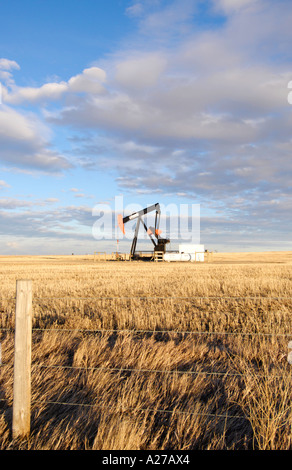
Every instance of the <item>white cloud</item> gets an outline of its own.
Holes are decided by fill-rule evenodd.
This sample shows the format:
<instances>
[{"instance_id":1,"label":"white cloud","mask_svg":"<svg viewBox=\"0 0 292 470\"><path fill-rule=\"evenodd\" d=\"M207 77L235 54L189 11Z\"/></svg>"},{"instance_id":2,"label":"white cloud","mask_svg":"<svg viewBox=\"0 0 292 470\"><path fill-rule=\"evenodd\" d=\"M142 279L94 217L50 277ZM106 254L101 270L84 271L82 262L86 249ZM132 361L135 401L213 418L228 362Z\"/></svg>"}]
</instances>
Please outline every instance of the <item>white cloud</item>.
<instances>
[{"instance_id":1,"label":"white cloud","mask_svg":"<svg viewBox=\"0 0 292 470\"><path fill-rule=\"evenodd\" d=\"M128 15L130 17L139 17L143 14L144 10L144 8L143 4L139 2L140 3L135 3L135 4L127 8L126 9L126 15Z\"/></svg>"},{"instance_id":2,"label":"white cloud","mask_svg":"<svg viewBox=\"0 0 292 470\"><path fill-rule=\"evenodd\" d=\"M59 171L72 166L62 155L51 149L48 140L51 132L34 114L24 115L17 111L10 108L6 105L1 105L0 110L0 161L13 165L19 165L20 167L35 168L44 171Z\"/></svg>"},{"instance_id":3,"label":"white cloud","mask_svg":"<svg viewBox=\"0 0 292 470\"><path fill-rule=\"evenodd\" d=\"M11 186L3 180L0 180L0 189L4 188L8 188Z\"/></svg>"},{"instance_id":4,"label":"white cloud","mask_svg":"<svg viewBox=\"0 0 292 470\"><path fill-rule=\"evenodd\" d=\"M122 150L124 152L134 152L137 154L138 152L142 152L145 154L152 154L156 152L157 151L157 147L146 145L142 145L137 143L132 140L124 142L117 144L117 148L118 150Z\"/></svg>"},{"instance_id":5,"label":"white cloud","mask_svg":"<svg viewBox=\"0 0 292 470\"><path fill-rule=\"evenodd\" d=\"M3 70L8 70L15 69L19 70L20 68L19 64L16 61L4 58L0 58L0 69Z\"/></svg>"},{"instance_id":6,"label":"white cloud","mask_svg":"<svg viewBox=\"0 0 292 470\"><path fill-rule=\"evenodd\" d=\"M19 247L19 242L11 241L13 242L6 242L5 245L7 248L15 250L16 248L16 251Z\"/></svg>"},{"instance_id":7,"label":"white cloud","mask_svg":"<svg viewBox=\"0 0 292 470\"><path fill-rule=\"evenodd\" d=\"M7 85L12 85L14 84L13 75L11 71L13 69L17 69L18 71L20 67L16 61L10 60L5 58L1 58L0 61L0 80Z\"/></svg>"},{"instance_id":8,"label":"white cloud","mask_svg":"<svg viewBox=\"0 0 292 470\"><path fill-rule=\"evenodd\" d=\"M36 103L44 101L55 101L59 100L67 93L77 93L82 92L90 94L97 94L104 92L104 88L102 84L106 79L106 73L101 69L97 67L93 67L84 69L82 73L70 78L68 82L62 81L58 83L47 83L39 87L18 87L11 83L9 89L3 86L3 102L9 104L16 105L27 102L28 103Z\"/></svg>"},{"instance_id":9,"label":"white cloud","mask_svg":"<svg viewBox=\"0 0 292 470\"><path fill-rule=\"evenodd\" d=\"M253 6L258 2L262 0L213 0L215 8L223 11L227 14L233 13L237 11L247 7Z\"/></svg>"},{"instance_id":10,"label":"white cloud","mask_svg":"<svg viewBox=\"0 0 292 470\"><path fill-rule=\"evenodd\" d=\"M165 68L167 63L166 59L163 55L155 54L149 54L126 60L117 64L115 79L119 84L127 88L142 89L146 87L150 87L155 85Z\"/></svg>"},{"instance_id":11,"label":"white cloud","mask_svg":"<svg viewBox=\"0 0 292 470\"><path fill-rule=\"evenodd\" d=\"M13 87L12 93L8 93L7 89L4 89L3 97L3 101L6 103L15 105L16 104L20 104L24 102L28 102L32 103L37 102L44 100L56 100L60 99L64 92L68 91L68 85L64 82L59 83L48 83L38 88L28 87Z\"/></svg>"},{"instance_id":12,"label":"white cloud","mask_svg":"<svg viewBox=\"0 0 292 470\"><path fill-rule=\"evenodd\" d=\"M180 146L187 144L186 140L183 145L180 139L205 139L238 142L247 142L260 136L272 118L268 114L281 109L287 101L287 73L277 74L270 68L255 66L244 70L239 67L232 69L226 69L220 72L182 80L169 80L167 73L160 75L160 87L147 90L147 85L152 81L141 72L141 83L136 76L137 86L134 93L130 84L136 75L125 75L126 86L120 91L110 91L106 94L93 96L86 100L81 100L72 107L63 108L58 115L47 117L53 122L73 125L77 128L89 127L113 132L117 129L124 134L126 140L132 140L131 133L144 140L141 145L152 145L160 139L171 138L180 140Z\"/></svg>"},{"instance_id":13,"label":"white cloud","mask_svg":"<svg viewBox=\"0 0 292 470\"><path fill-rule=\"evenodd\" d=\"M38 137L34 126L27 117L14 110L9 108L6 106L0 106L0 137L1 141L6 140L12 140L25 142L26 141L30 141L34 139L38 139Z\"/></svg>"},{"instance_id":14,"label":"white cloud","mask_svg":"<svg viewBox=\"0 0 292 470\"><path fill-rule=\"evenodd\" d=\"M50 197L51 198L46 198L45 202L48 203L55 203L59 202L59 199L58 198Z\"/></svg>"},{"instance_id":15,"label":"white cloud","mask_svg":"<svg viewBox=\"0 0 292 470\"><path fill-rule=\"evenodd\" d=\"M84 69L82 73L75 76L71 78L68 82L69 91L76 92L84 92L93 94L100 93L104 92L104 88L101 84L106 81L106 75L105 71L97 67L92 67L90 68Z\"/></svg>"},{"instance_id":16,"label":"white cloud","mask_svg":"<svg viewBox=\"0 0 292 470\"><path fill-rule=\"evenodd\" d=\"M171 37L177 39L179 37L183 37L191 31L191 23L193 15L197 12L199 2L196 0L174 0L170 2L148 2L147 14L142 15L139 24L141 33L155 39L159 43L164 44Z\"/></svg>"}]
</instances>

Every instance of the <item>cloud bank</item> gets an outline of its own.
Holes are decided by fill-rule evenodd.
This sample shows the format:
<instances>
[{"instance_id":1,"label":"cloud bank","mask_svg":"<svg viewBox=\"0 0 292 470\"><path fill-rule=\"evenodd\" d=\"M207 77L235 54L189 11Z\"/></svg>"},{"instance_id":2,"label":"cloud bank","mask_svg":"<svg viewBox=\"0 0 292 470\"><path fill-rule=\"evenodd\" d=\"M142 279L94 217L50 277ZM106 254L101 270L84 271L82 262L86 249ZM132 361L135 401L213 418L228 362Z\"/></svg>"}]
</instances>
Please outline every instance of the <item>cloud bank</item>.
<instances>
[{"instance_id":1,"label":"cloud bank","mask_svg":"<svg viewBox=\"0 0 292 470\"><path fill-rule=\"evenodd\" d=\"M13 71L21 68L13 59L0 59L0 79L2 83L2 106L0 110L0 158L3 164L39 170L64 172L76 165L92 170L96 168L111 172L114 167L116 180L121 189L137 194L141 192L181 197L201 204L215 213L214 224L218 227L218 216L239 229L243 224L253 230L253 223L260 224L274 236L278 227L286 221L291 209L292 143L292 109L287 99L292 76L291 58L292 12L288 1L256 0L223 0L203 2L192 0L177 2L150 1L144 2L132 1L124 12L136 25L135 34L122 44L119 50L95 62L67 80L42 84L38 87L20 87L14 82ZM63 155L54 145L54 134L65 128L70 135L71 156ZM278 234L286 239L286 230Z\"/></svg>"}]
</instances>

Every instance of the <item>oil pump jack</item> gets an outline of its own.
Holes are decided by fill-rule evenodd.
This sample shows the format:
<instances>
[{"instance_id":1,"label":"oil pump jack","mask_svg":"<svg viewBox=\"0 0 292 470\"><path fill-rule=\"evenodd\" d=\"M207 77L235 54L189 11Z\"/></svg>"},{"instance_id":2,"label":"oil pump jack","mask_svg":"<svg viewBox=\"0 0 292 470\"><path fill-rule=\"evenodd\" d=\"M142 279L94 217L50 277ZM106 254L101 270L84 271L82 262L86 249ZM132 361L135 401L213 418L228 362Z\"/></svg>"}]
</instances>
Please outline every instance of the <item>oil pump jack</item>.
<instances>
[{"instance_id":1,"label":"oil pump jack","mask_svg":"<svg viewBox=\"0 0 292 470\"><path fill-rule=\"evenodd\" d=\"M160 207L159 203L157 203L139 211L135 212L128 216L124 217L120 214L118 216L118 224L122 232L125 234L125 229L124 225L128 222L134 219L138 219L137 220L135 231L130 253L130 258L139 258L135 254L137 242L138 235L140 224L142 224L145 230L149 236L151 241L154 246L154 252L158 251L165 252L166 244L170 242L170 239L160 237L161 231L159 228L160 220ZM142 217L155 210L155 226L148 229Z\"/></svg>"}]
</instances>

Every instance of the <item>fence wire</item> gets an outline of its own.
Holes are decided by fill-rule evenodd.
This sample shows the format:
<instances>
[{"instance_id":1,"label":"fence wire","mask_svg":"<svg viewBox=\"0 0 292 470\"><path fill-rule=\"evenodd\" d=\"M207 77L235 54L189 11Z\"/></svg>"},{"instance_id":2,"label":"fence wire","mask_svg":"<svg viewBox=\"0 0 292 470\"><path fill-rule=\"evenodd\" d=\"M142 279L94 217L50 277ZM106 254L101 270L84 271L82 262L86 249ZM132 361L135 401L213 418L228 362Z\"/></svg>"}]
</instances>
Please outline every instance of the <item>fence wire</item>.
<instances>
[{"instance_id":1,"label":"fence wire","mask_svg":"<svg viewBox=\"0 0 292 470\"><path fill-rule=\"evenodd\" d=\"M188 301L201 300L218 300L222 301L229 300L251 300L255 301L288 300L292 300L292 297L286 296L199 296L113 296L105 297L97 296L83 297L67 295L61 297L47 296L33 297L33 302L38 302L50 300L60 300L64 301L73 300L81 301L102 300L165 300L169 301L184 300ZM117 333L146 334L160 334L201 335L273 337L291 337L292 333L261 333L252 332L200 331L161 330L131 329L88 329L66 328L32 328L32 332L45 332L104 333L117 334ZM131 368L103 367L92 367L53 365L32 364L32 366L41 369L77 370L82 371L101 371L147 373L187 375L193 376L198 375L224 377L243 377L248 374L212 371L178 370L141 369ZM122 412L150 412L171 414L204 416L228 419L248 419L244 416L212 413L201 413L189 411L159 409L153 408L126 408L110 407L98 404L76 403L60 401L54 401L48 400L44 401L32 400L32 404L43 406L48 405L74 406L79 407L104 409ZM281 379L289 377L291 374L280 375L250 374L254 377L261 378L276 378ZM0 328L0 332L7 332L14 333L14 328ZM15 297L0 299L2 302L16 301ZM10 363L1 362L0 366L11 365ZM7 399L0 398L0 402L7 402Z\"/></svg>"},{"instance_id":2,"label":"fence wire","mask_svg":"<svg viewBox=\"0 0 292 470\"><path fill-rule=\"evenodd\" d=\"M288 296L271 296L267 295L241 296L219 296L221 295L213 296L105 296L107 297L99 296L81 297L79 296L65 295L61 297L49 296L40 296L42 297L34 296L32 301L39 300L37 301L46 300L64 300L68 299L81 300L130 300L134 299L165 300L194 300L198 299L205 300L212 300L216 299L221 300L240 300L244 299L251 300L292 300L292 297ZM12 297L10 298L0 298L0 301L15 301L17 297Z\"/></svg>"},{"instance_id":3,"label":"fence wire","mask_svg":"<svg viewBox=\"0 0 292 470\"><path fill-rule=\"evenodd\" d=\"M89 329L67 328L61 328L32 328L32 332L56 332L60 333L64 332L79 333L108 333L112 334L125 333L125 334L130 333L134 335L137 334L164 334L191 335L204 335L233 336L276 337L291 337L292 333L280 333L242 332L208 331L195 331L167 330L163 330L119 329ZM0 327L0 332L7 332L14 333L15 329L12 327Z\"/></svg>"},{"instance_id":4,"label":"fence wire","mask_svg":"<svg viewBox=\"0 0 292 470\"><path fill-rule=\"evenodd\" d=\"M211 413L203 413L188 411L174 410L170 410L155 408L134 408L114 407L106 406L98 404L76 403L63 402L59 401L49 401L51 400L43 401L36 401L31 402L38 405L57 405L82 407L91 408L98 408L104 410L123 413L135 412L133 413L142 412L150 412L159 413L174 414L192 416L213 417L227 419L242 419L247 420L246 416L232 415L227 414Z\"/></svg>"}]
</instances>

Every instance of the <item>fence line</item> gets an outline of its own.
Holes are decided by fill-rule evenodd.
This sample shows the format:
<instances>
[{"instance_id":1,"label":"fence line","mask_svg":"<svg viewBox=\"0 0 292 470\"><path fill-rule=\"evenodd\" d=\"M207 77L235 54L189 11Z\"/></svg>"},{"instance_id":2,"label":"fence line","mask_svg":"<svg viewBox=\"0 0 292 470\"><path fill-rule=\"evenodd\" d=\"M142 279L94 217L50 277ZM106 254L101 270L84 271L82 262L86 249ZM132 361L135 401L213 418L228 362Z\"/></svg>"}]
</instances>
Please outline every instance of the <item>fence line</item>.
<instances>
[{"instance_id":1,"label":"fence line","mask_svg":"<svg viewBox=\"0 0 292 470\"><path fill-rule=\"evenodd\" d=\"M247 332L243 332L201 331L191 331L169 330L147 330L125 329L86 329L52 328L32 328L32 332L44 331L49 332L70 332L79 333L77 332L86 333L125 333L138 334L142 333L155 334L169 334L192 335L222 335L231 336L249 336L278 337L288 337L292 336L292 333L267 333ZM11 327L12 328L4 328L0 327L0 331L15 333L15 329Z\"/></svg>"},{"instance_id":2,"label":"fence line","mask_svg":"<svg viewBox=\"0 0 292 470\"><path fill-rule=\"evenodd\" d=\"M46 400L48 401L34 401L31 403L42 405L50 404L57 405L74 406L78 406L92 408L97 408L115 411L123 412L127 413L128 412L152 412L163 413L188 415L201 416L210 416L220 418L231 419L248 419L244 416L230 415L228 413L224 414L210 413L203 413L187 411L174 410L170 410L150 408L120 408L120 409L108 406L97 404L75 403L63 402Z\"/></svg>"},{"instance_id":3,"label":"fence line","mask_svg":"<svg viewBox=\"0 0 292 470\"><path fill-rule=\"evenodd\" d=\"M137 334L141 333L158 334L165 334L198 335L215 335L238 336L251 336L282 337L288 337L292 336L292 333L267 333L245 332L227 332L205 331L188 331L166 330L144 330L122 329L92 329L94 330L86 329L81 329L47 328L33 328L32 331L46 331L63 332L61 331L74 332L95 333L99 332L104 333L104 332L117 333L128 333Z\"/></svg>"},{"instance_id":4,"label":"fence line","mask_svg":"<svg viewBox=\"0 0 292 470\"><path fill-rule=\"evenodd\" d=\"M70 299L85 300L131 300L135 299L168 300L187 300L204 299L212 300L217 299L222 300L235 299L272 300L291 300L292 297L244 296L185 296L181 297L161 296L99 297L77 297L73 296L53 297L31 297L31 281L17 281L18 288L16 298L6 299L0 299L1 301L16 300L16 320L15 330L11 328L0 328L0 331L15 331L14 374L13 403L13 437L18 437L28 435L30 430L30 411L31 399L30 395L31 365L31 333L39 331L72 332L102 332L119 333L124 332L136 334L138 333L196 335L214 335L274 336L286 337L292 334L239 332L193 331L165 330L106 329L78 329L56 328L32 328L31 319L32 302L43 300L66 300ZM143 369L108 367L91 367L33 364L33 367L48 369L69 369L90 371L92 370L126 372L202 375L212 376L239 377L245 376L246 374L210 371L180 370L175 369L171 370ZM174 410L140 409L132 411L152 411L164 413L195 414L199 415L202 413ZM41 404L56 404L74 406L100 407L100 405L51 401L41 402ZM252 374L252 376L263 378L284 378L290 375L272 375ZM205 413L201 415L231 418L244 418L239 416L231 416Z\"/></svg>"},{"instance_id":5,"label":"fence line","mask_svg":"<svg viewBox=\"0 0 292 470\"><path fill-rule=\"evenodd\" d=\"M135 299L164 300L193 300L197 299L206 300L212 300L216 299L221 300L237 300L241 299L258 300L292 300L292 297L282 296L262 296L258 295L250 296L228 296L224 295L212 296L178 296L180 297L172 296L111 296L107 297L97 296L84 297L68 295L65 295L61 297L49 296L44 296L40 297L34 296L33 300L65 300L69 299L80 300L131 300ZM14 297L10 298L0 298L0 301L14 301L17 299Z\"/></svg>"},{"instance_id":6,"label":"fence line","mask_svg":"<svg viewBox=\"0 0 292 470\"><path fill-rule=\"evenodd\" d=\"M244 377L248 375L259 378L283 378L290 377L291 373L286 375L260 374L254 374L222 372L214 372L186 370L180 370L174 369L170 370L148 369L124 368L107 367L73 366L53 365L45 366L47 365L42 365L32 364L38 368L51 369L70 369L74 370L97 371L103 371L126 372L131 372L154 373L180 375L201 375L214 376L237 377Z\"/></svg>"},{"instance_id":7,"label":"fence line","mask_svg":"<svg viewBox=\"0 0 292 470\"><path fill-rule=\"evenodd\" d=\"M271 374L243 373L231 373L227 371L223 372L219 372L213 371L210 372L206 371L185 370L173 369L151 369L110 367L79 366L73 366L53 364L51 365L47 365L32 363L32 368L47 369L75 370L82 371L92 371L135 372L160 374L187 375L204 375L208 376L241 377L246 377L247 375L258 378L277 378L281 379L291 377L291 371L286 374L280 375L269 373ZM12 364L8 363L2 362L2 366L7 366Z\"/></svg>"},{"instance_id":8,"label":"fence line","mask_svg":"<svg viewBox=\"0 0 292 470\"><path fill-rule=\"evenodd\" d=\"M201 413L188 411L174 410L170 410L150 408L123 408L113 407L97 404L77 403L58 401L54 401L48 400L44 401L32 400L30 403L40 405L54 405L71 406L93 408L97 408L109 410L117 412L125 412L123 413L132 412L152 412L174 414L190 415L201 416L208 416L220 418L246 419L245 416L232 415L226 414L225 415L213 413ZM0 401L6 401L6 399L0 399Z\"/></svg>"}]
</instances>

